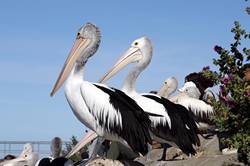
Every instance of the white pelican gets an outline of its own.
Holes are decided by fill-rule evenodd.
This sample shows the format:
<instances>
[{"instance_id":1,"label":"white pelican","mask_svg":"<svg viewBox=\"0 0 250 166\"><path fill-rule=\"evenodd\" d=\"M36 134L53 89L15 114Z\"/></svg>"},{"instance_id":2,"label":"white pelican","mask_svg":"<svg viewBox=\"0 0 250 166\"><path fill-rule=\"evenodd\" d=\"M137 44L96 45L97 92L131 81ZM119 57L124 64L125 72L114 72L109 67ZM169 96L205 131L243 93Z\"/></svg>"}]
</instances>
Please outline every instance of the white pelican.
<instances>
[{"instance_id":1,"label":"white pelican","mask_svg":"<svg viewBox=\"0 0 250 166\"><path fill-rule=\"evenodd\" d=\"M58 137L54 137L51 142L51 147L50 145L51 152L51 156L46 157L41 159L37 161L35 166L68 166L72 165L72 161L66 158L62 157L60 157L62 146L62 142L60 138Z\"/></svg>"},{"instance_id":2,"label":"white pelican","mask_svg":"<svg viewBox=\"0 0 250 166\"><path fill-rule=\"evenodd\" d=\"M33 148L31 144L27 143L26 145L25 143L23 150L20 155L16 158L11 160L5 161L1 163L0 162L0 166L34 166L38 159L38 155L37 153L33 151Z\"/></svg>"},{"instance_id":3,"label":"white pelican","mask_svg":"<svg viewBox=\"0 0 250 166\"><path fill-rule=\"evenodd\" d=\"M178 86L178 82L176 78L175 77L171 77L169 78L168 78L165 80L163 85L158 92L157 95L167 98L176 91L176 90Z\"/></svg>"},{"instance_id":4,"label":"white pelican","mask_svg":"<svg viewBox=\"0 0 250 166\"><path fill-rule=\"evenodd\" d=\"M193 112L196 117L200 120L207 120L207 119L210 115L214 114L214 110L213 110L212 106L211 106L202 100L199 99L201 94L199 90L194 83L190 81L185 83L183 87L178 90L179 92L178 94L174 96L170 96L169 94L174 94L172 93L176 91L178 85L178 81L173 77L169 77L171 78L166 79L158 94L161 96L165 97L174 102L178 104L180 104L187 108L189 110Z\"/></svg>"},{"instance_id":5,"label":"white pelican","mask_svg":"<svg viewBox=\"0 0 250 166\"><path fill-rule=\"evenodd\" d=\"M149 113L153 113L159 115L158 117L154 116L149 116L152 122L151 124L154 136L152 137L158 142L167 143L173 146L178 147L186 154L195 154L195 150L192 145L200 145L199 139L197 135L198 131L197 127L193 118L187 109L181 105L175 104L164 98L150 93L138 94L135 88L136 80L140 73L147 67L151 60L152 54L152 45L150 41L147 37L143 37L134 41L131 46L112 68L109 72L104 75L104 77L98 82L103 82L109 79L123 68L130 63L135 63L135 66L131 70L127 76L123 85L122 90L131 97L142 107L145 112Z\"/></svg>"},{"instance_id":6,"label":"white pelican","mask_svg":"<svg viewBox=\"0 0 250 166\"><path fill-rule=\"evenodd\" d=\"M91 160L95 156L104 138L110 140L120 142L130 146L135 151L144 154L148 152L147 143L152 141L149 134L150 122L149 116L136 104L136 102L129 97L123 92L114 88L110 88L102 84L92 83L83 80L84 67L88 59L95 53L99 46L100 42L100 31L96 26L90 23L88 23L78 30L76 41L53 88L51 94L52 97L55 93L62 85L66 79L65 88L65 94L68 102L73 112L80 121L87 127L96 132L99 137L96 145L95 152L92 153Z\"/></svg>"}]
</instances>

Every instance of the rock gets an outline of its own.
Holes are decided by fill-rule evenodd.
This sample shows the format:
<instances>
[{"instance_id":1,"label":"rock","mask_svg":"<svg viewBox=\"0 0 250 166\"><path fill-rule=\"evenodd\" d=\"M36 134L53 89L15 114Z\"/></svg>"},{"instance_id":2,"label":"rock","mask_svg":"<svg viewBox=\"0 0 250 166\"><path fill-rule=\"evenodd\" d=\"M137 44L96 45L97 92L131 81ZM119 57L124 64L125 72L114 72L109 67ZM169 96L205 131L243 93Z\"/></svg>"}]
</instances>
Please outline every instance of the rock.
<instances>
[{"instance_id":1,"label":"rock","mask_svg":"<svg viewBox=\"0 0 250 166\"><path fill-rule=\"evenodd\" d=\"M244 164L239 162L237 158L237 154L230 154L232 157L227 160L226 159L222 165L223 166L244 166Z\"/></svg>"},{"instance_id":2,"label":"rock","mask_svg":"<svg viewBox=\"0 0 250 166\"><path fill-rule=\"evenodd\" d=\"M196 147L197 151L197 155L195 156L207 156L220 155L221 153L219 148L219 144L218 137L215 135L208 138L206 139L200 136L199 137L201 142L201 146L200 147ZM178 160L187 159L190 157L185 154L179 149L177 148L171 147L167 149L166 159L169 160L177 159ZM153 160L158 160L160 159L162 155L163 149L154 149L151 151L151 155L150 159Z\"/></svg>"},{"instance_id":3,"label":"rock","mask_svg":"<svg viewBox=\"0 0 250 166\"><path fill-rule=\"evenodd\" d=\"M161 144L154 141L153 140L152 149L156 149L161 148Z\"/></svg>"},{"instance_id":4,"label":"rock","mask_svg":"<svg viewBox=\"0 0 250 166\"><path fill-rule=\"evenodd\" d=\"M202 152L203 154L203 156L207 156L220 155L221 153L220 149L219 148L219 141L217 135L214 135L207 139L202 138L204 137L199 136L201 142L201 146L198 148L198 152Z\"/></svg>"},{"instance_id":5,"label":"rock","mask_svg":"<svg viewBox=\"0 0 250 166\"><path fill-rule=\"evenodd\" d=\"M222 154L236 154L238 150L238 149L233 148L229 149L231 148L225 148L222 150Z\"/></svg>"},{"instance_id":6,"label":"rock","mask_svg":"<svg viewBox=\"0 0 250 166\"><path fill-rule=\"evenodd\" d=\"M139 160L141 161L137 160L146 166L243 166L244 164L238 162L237 159L237 155L235 154L231 154L229 155L224 155L204 156L197 158L194 157L183 160L163 161L157 161L149 160L151 161ZM97 159L93 161L90 163L86 165L88 166L125 166L120 161L107 159Z\"/></svg>"},{"instance_id":7,"label":"rock","mask_svg":"<svg viewBox=\"0 0 250 166\"><path fill-rule=\"evenodd\" d=\"M151 152L150 159L152 160L146 161L146 156L140 157L135 160L147 166L241 166L245 165L237 161L237 154L228 154L224 155L220 152L219 148L219 144L218 137L216 136L211 136L211 138L207 139L200 137L201 142L201 146L197 149L198 155L190 157L182 153L179 149L171 147L172 148L168 148L167 153L167 160L169 161L158 161L161 157L163 150L164 149L153 149ZM123 164L119 161L115 160L103 159L97 159L88 164L88 166L112 166L122 166L125 164Z\"/></svg>"},{"instance_id":8,"label":"rock","mask_svg":"<svg viewBox=\"0 0 250 166\"><path fill-rule=\"evenodd\" d=\"M164 161L148 161L144 163L145 165L146 166L234 166L232 165L226 165L224 164L228 164L232 163L231 160L235 160L231 158L235 158L238 157L234 154L232 155L217 155L208 157L204 157L196 158L195 157L185 160ZM238 166L237 164L236 166ZM241 166L240 164L239 166Z\"/></svg>"},{"instance_id":9,"label":"rock","mask_svg":"<svg viewBox=\"0 0 250 166\"><path fill-rule=\"evenodd\" d=\"M97 158L99 159L96 159L86 165L87 166L143 166L143 164L139 163L141 162L133 161L122 161L107 159L103 159Z\"/></svg>"},{"instance_id":10,"label":"rock","mask_svg":"<svg viewBox=\"0 0 250 166\"><path fill-rule=\"evenodd\" d=\"M124 164L123 164L119 161L118 160L104 159L99 158L97 159L96 159L86 165L87 166L124 166Z\"/></svg>"}]
</instances>

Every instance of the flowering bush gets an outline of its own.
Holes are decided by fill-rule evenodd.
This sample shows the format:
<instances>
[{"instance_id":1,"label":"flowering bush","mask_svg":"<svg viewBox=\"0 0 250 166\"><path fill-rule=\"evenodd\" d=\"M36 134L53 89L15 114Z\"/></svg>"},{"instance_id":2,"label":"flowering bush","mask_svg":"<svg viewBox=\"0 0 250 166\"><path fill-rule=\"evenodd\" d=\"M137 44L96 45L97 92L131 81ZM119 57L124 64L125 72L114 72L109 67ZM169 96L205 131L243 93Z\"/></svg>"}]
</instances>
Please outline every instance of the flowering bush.
<instances>
[{"instance_id":1,"label":"flowering bush","mask_svg":"<svg viewBox=\"0 0 250 166\"><path fill-rule=\"evenodd\" d=\"M214 108L217 112L217 115L213 119L219 130L219 132L226 136L222 138L222 142L225 146L234 148L238 148L239 159L246 163L250 163L250 87L249 80L246 79L245 74L246 69L250 67L249 61L250 59L250 50L246 48L241 48L241 42L245 41L250 39L250 34L246 33L246 31L241 28L239 22L235 22L234 26L231 31L234 35L234 39L235 41L231 44L230 51L216 45L214 48L215 52L220 56L218 59L214 59L214 64L219 67L219 72L212 71L207 67L203 68L202 74L209 78L214 80L220 87L219 96L219 100L212 102Z\"/></svg>"}]
</instances>

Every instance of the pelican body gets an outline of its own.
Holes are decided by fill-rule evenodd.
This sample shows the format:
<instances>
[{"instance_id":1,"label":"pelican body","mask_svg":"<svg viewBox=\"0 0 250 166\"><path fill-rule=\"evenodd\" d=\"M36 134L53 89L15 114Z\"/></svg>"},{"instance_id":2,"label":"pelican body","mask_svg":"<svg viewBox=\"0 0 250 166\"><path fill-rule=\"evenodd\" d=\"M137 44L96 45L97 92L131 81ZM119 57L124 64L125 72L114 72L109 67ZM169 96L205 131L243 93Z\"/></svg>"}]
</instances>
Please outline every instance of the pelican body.
<instances>
[{"instance_id":1,"label":"pelican body","mask_svg":"<svg viewBox=\"0 0 250 166\"><path fill-rule=\"evenodd\" d=\"M129 97L123 92L114 88L110 88L102 84L88 82L83 79L84 69L87 60L95 53L99 46L100 42L100 31L96 26L90 23L87 23L78 31L76 40L72 49L55 84L51 93L52 97L55 93L62 85L66 80L65 87L65 96L73 112L80 122L82 122L84 125L97 133L99 139L94 155L98 150L103 140L106 139L114 141L118 141L130 147L135 151L144 154L147 152L147 143L152 141L149 134L150 122L148 115L136 104L136 102Z\"/></svg>"},{"instance_id":2,"label":"pelican body","mask_svg":"<svg viewBox=\"0 0 250 166\"><path fill-rule=\"evenodd\" d=\"M37 153L33 151L33 148L31 144L27 143L26 145L25 143L23 150L20 155L16 158L11 160L3 161L5 162L0 163L0 166L34 166L38 159L38 155Z\"/></svg>"},{"instance_id":3,"label":"pelican body","mask_svg":"<svg viewBox=\"0 0 250 166\"><path fill-rule=\"evenodd\" d=\"M209 120L208 121L209 116L213 115L214 113L212 106L211 106L202 100L200 100L201 93L194 83L190 81L191 82L186 82L183 87L179 89L179 93L174 96L170 96L170 94L173 94L176 90L178 85L178 81L173 77L169 77L171 78L166 79L162 87L160 88L159 95L169 99L171 101L178 104L182 105L186 108L193 113L199 123L199 129L202 129L204 125L206 129L208 126L208 124L203 124L208 122Z\"/></svg>"},{"instance_id":4,"label":"pelican body","mask_svg":"<svg viewBox=\"0 0 250 166\"><path fill-rule=\"evenodd\" d=\"M106 81L130 63L134 63L134 67L130 71L125 79L122 90L123 91L137 102L138 104L146 113L159 115L157 116L150 116L152 130L153 132L153 139L157 141L163 143L167 143L173 146L178 147L186 154L194 154L195 152L193 145L200 145L199 139L197 135L198 131L194 120L192 116L185 107L171 102L163 97L153 94L147 93L141 94L137 93L135 88L136 80L140 73L147 67L151 60L152 56L152 45L150 40L146 37L143 37L136 40L132 43L130 48L125 52L117 62L100 80L101 83Z\"/></svg>"}]
</instances>

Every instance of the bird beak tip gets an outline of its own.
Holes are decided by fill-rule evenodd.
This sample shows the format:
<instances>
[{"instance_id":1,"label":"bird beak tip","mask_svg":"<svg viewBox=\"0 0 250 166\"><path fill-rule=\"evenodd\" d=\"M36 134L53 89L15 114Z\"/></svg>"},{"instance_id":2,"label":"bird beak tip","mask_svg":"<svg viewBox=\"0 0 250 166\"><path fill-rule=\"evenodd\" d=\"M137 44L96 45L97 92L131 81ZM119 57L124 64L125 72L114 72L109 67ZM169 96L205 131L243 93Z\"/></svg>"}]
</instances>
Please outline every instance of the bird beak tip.
<instances>
[{"instance_id":1,"label":"bird beak tip","mask_svg":"<svg viewBox=\"0 0 250 166\"><path fill-rule=\"evenodd\" d=\"M50 97L53 97L54 95L54 93L52 91L50 94Z\"/></svg>"}]
</instances>

